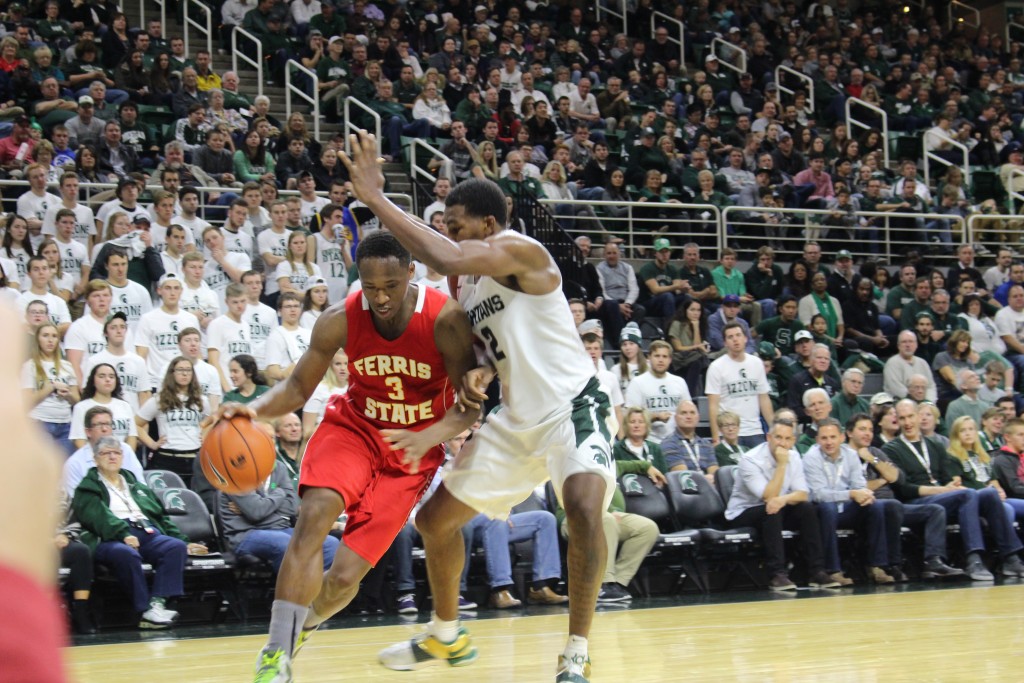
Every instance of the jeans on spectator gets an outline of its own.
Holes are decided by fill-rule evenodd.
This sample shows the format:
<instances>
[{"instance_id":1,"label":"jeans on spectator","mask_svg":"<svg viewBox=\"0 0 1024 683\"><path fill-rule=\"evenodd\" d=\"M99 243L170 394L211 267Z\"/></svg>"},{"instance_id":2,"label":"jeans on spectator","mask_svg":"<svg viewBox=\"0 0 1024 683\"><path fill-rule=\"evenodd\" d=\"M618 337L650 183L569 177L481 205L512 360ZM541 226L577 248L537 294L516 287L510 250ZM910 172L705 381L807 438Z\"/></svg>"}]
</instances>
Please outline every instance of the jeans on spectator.
<instances>
[{"instance_id":1,"label":"jeans on spectator","mask_svg":"<svg viewBox=\"0 0 1024 683\"><path fill-rule=\"evenodd\" d=\"M151 597L175 597L183 594L183 573L187 556L187 547L185 542L160 533L151 533L138 529L131 529L129 533L139 539L140 547L136 549L129 546L122 541L109 541L98 544L94 560L109 567L122 585L129 591L135 611L141 614L148 609ZM143 562L151 564L155 571L151 591L147 586L146 578L142 566Z\"/></svg>"},{"instance_id":2,"label":"jeans on spectator","mask_svg":"<svg viewBox=\"0 0 1024 683\"><path fill-rule=\"evenodd\" d=\"M934 219L927 222L925 226L929 236L929 241L936 244L940 244L943 248L952 249L952 243L951 221L947 219Z\"/></svg>"},{"instance_id":3,"label":"jeans on spectator","mask_svg":"<svg viewBox=\"0 0 1024 683\"><path fill-rule=\"evenodd\" d=\"M412 522L408 522L399 533L393 542L391 555L396 579L396 591L403 594L414 591L416 586L413 571L412 550L415 544L421 541L421 537ZM469 553L474 525L474 519L462 529L466 552L466 559L459 589L464 593L467 587L466 580L469 564Z\"/></svg>"},{"instance_id":4,"label":"jeans on spectator","mask_svg":"<svg viewBox=\"0 0 1024 683\"><path fill-rule=\"evenodd\" d=\"M891 499L878 499L870 505L862 506L851 500L840 502L821 502L817 503L826 570L831 573L841 571L842 568L839 555L837 529L855 529L858 534L864 533L866 540L866 558L867 566L876 567L886 567L892 562L887 543L891 530L895 528L897 535L902 525L903 507L898 501Z\"/></svg>"},{"instance_id":5,"label":"jeans on spectator","mask_svg":"<svg viewBox=\"0 0 1024 683\"><path fill-rule=\"evenodd\" d=\"M879 327L885 337L895 337L899 332L899 324L893 317L883 314L879 314Z\"/></svg>"},{"instance_id":6,"label":"jeans on spectator","mask_svg":"<svg viewBox=\"0 0 1024 683\"><path fill-rule=\"evenodd\" d=\"M782 533L784 529L797 530L801 533L798 538L808 574L812 576L824 569L823 551L817 513L813 504L807 501L793 505L787 505L775 514L768 514L765 505L754 506L745 510L730 523L734 527L753 527L759 529L766 556L766 568L770 574L775 575L787 572L783 537Z\"/></svg>"},{"instance_id":7,"label":"jeans on spectator","mask_svg":"<svg viewBox=\"0 0 1024 683\"><path fill-rule=\"evenodd\" d=\"M1008 350L1005 355L1006 359L1013 365L1014 371L1014 387L1017 392L1024 392L1024 354L1019 354Z\"/></svg>"},{"instance_id":8,"label":"jeans on spectator","mask_svg":"<svg viewBox=\"0 0 1024 683\"><path fill-rule=\"evenodd\" d=\"M401 135L424 138L429 134L430 124L426 119L417 119L410 122L398 115L391 117L385 124L386 133L389 144L389 153L396 158L401 152Z\"/></svg>"},{"instance_id":9,"label":"jeans on spectator","mask_svg":"<svg viewBox=\"0 0 1024 683\"><path fill-rule=\"evenodd\" d=\"M756 447L766 442L766 438L764 434L755 434L753 435L739 436L738 440L738 444L748 450Z\"/></svg>"},{"instance_id":10,"label":"jeans on spectator","mask_svg":"<svg viewBox=\"0 0 1024 683\"><path fill-rule=\"evenodd\" d=\"M579 199L590 200L600 200L603 195L604 189L600 187L594 187L590 188L580 188L577 192L577 196Z\"/></svg>"},{"instance_id":11,"label":"jeans on spectator","mask_svg":"<svg viewBox=\"0 0 1024 683\"><path fill-rule=\"evenodd\" d=\"M924 539L924 559L939 558L946 558L947 515L944 507L933 503L917 503L903 506L903 523L908 527L917 532ZM894 566L902 564L901 546L893 544L899 543L901 535L900 530L896 530L895 537L891 534L888 539L888 544L890 560Z\"/></svg>"},{"instance_id":12,"label":"jeans on spectator","mask_svg":"<svg viewBox=\"0 0 1024 683\"><path fill-rule=\"evenodd\" d=\"M116 105L128 100L130 96L126 91L112 88L106 90L104 99L107 104ZM75 97L76 99L89 94L89 88L85 87L75 92Z\"/></svg>"},{"instance_id":13,"label":"jeans on spectator","mask_svg":"<svg viewBox=\"0 0 1024 683\"><path fill-rule=\"evenodd\" d=\"M561 565L558 544L556 517L543 509L525 512L511 514L507 520L491 519L476 529L474 540L479 539L484 550L489 583L492 589L513 585L509 543L533 539L533 551L532 575L534 583L561 577Z\"/></svg>"},{"instance_id":14,"label":"jeans on spectator","mask_svg":"<svg viewBox=\"0 0 1024 683\"><path fill-rule=\"evenodd\" d=\"M686 294L669 292L662 292L662 293L652 296L644 305L648 313L661 320L670 317L674 315L677 307L685 302L688 297Z\"/></svg>"},{"instance_id":15,"label":"jeans on spectator","mask_svg":"<svg viewBox=\"0 0 1024 683\"><path fill-rule=\"evenodd\" d=\"M228 208L233 202L239 198L238 194L234 192L224 192L213 202L213 206L207 206L202 211L204 219L215 223L222 222L226 220Z\"/></svg>"},{"instance_id":16,"label":"jeans on spectator","mask_svg":"<svg viewBox=\"0 0 1024 683\"><path fill-rule=\"evenodd\" d=\"M763 299L756 302L761 306L762 320L769 318L774 317L776 313L776 301L771 299Z\"/></svg>"},{"instance_id":17,"label":"jeans on spectator","mask_svg":"<svg viewBox=\"0 0 1024 683\"><path fill-rule=\"evenodd\" d=\"M604 299L597 311L597 317L602 323L605 334L605 338L611 342L614 346L619 337L622 330L626 324L626 320L620 308L620 301L613 299ZM643 309L634 304L632 318L634 321L643 316L638 316L638 308L641 312Z\"/></svg>"},{"instance_id":18,"label":"jeans on spectator","mask_svg":"<svg viewBox=\"0 0 1024 683\"><path fill-rule=\"evenodd\" d=\"M271 563L275 572L278 572L294 530L292 527L281 529L255 529L248 531L235 549L237 554L249 554ZM323 567L325 572L330 568L339 545L339 540L328 534L323 543Z\"/></svg>"},{"instance_id":19,"label":"jeans on spectator","mask_svg":"<svg viewBox=\"0 0 1024 683\"><path fill-rule=\"evenodd\" d=\"M959 524L965 553L982 552L985 548L979 517L984 517L995 540L1001 555L1006 556L1021 550L1022 546L1011 525L1007 525L1007 518L997 491L991 487L980 490L964 489L918 498L907 503L911 505L922 503L932 503L940 505L946 509L949 522Z\"/></svg>"},{"instance_id":20,"label":"jeans on spectator","mask_svg":"<svg viewBox=\"0 0 1024 683\"><path fill-rule=\"evenodd\" d=\"M77 449L69 438L71 422L66 423L48 422L40 422L47 433L52 437L56 444L65 451L66 457L70 457Z\"/></svg>"},{"instance_id":21,"label":"jeans on spectator","mask_svg":"<svg viewBox=\"0 0 1024 683\"><path fill-rule=\"evenodd\" d=\"M1024 499L1012 498L1008 498L1002 502L1006 510L1008 522L1012 528L1015 521L1020 520L1024 520Z\"/></svg>"}]
</instances>

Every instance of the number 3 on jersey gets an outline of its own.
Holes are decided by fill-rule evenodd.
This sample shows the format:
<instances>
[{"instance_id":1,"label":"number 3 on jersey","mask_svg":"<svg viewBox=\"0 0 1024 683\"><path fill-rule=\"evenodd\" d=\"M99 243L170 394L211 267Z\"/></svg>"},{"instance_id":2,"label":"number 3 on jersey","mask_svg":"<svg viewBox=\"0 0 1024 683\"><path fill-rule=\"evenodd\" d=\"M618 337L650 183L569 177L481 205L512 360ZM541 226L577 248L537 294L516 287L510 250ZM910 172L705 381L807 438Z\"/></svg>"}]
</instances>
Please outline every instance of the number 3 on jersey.
<instances>
[{"instance_id":1,"label":"number 3 on jersey","mask_svg":"<svg viewBox=\"0 0 1024 683\"><path fill-rule=\"evenodd\" d=\"M387 395L389 399L398 402L405 400L404 389L401 378L397 377L389 377L385 379L385 384L393 390Z\"/></svg>"},{"instance_id":2,"label":"number 3 on jersey","mask_svg":"<svg viewBox=\"0 0 1024 683\"><path fill-rule=\"evenodd\" d=\"M500 361L505 360L506 357L504 353L500 350L498 342L494 334L490 328L485 326L480 329L480 332L488 344L495 360Z\"/></svg>"}]
</instances>

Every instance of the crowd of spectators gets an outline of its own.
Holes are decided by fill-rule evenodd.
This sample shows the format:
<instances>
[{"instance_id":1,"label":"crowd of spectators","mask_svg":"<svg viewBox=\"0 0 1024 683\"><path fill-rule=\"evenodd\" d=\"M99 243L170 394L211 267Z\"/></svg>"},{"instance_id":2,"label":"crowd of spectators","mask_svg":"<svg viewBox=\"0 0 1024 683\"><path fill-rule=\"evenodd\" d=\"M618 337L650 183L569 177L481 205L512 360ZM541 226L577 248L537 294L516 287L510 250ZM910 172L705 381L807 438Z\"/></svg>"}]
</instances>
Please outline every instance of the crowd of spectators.
<instances>
[{"instance_id":1,"label":"crowd of spectators","mask_svg":"<svg viewBox=\"0 0 1024 683\"><path fill-rule=\"evenodd\" d=\"M780 531L798 526L810 584L846 585L834 529L852 525L867 530L863 575L881 584L905 579L898 529L905 523L925 538L922 577L957 576L945 546L945 522L961 524L966 574L988 580L979 519L985 519L1004 575L1024 575L1012 521L1024 512L1018 460L1024 445L1018 393L1024 388L1024 265L1016 261L1019 224L994 218L976 244L959 244L955 218L1001 210L965 183L951 140L968 147L971 165L996 169L1005 192L1019 189L1012 169L1024 167L1024 82L1018 45L984 28L944 30L932 7L783 2L630 3L630 35L573 3L429 2L399 5L311 0L228 2L214 8L222 53L238 25L262 43L268 83L281 83L289 58L315 72L322 113L338 122L348 97L381 115L384 158L400 158L406 137L433 138L447 158L428 163L438 175L422 219L443 232L443 201L453 184L470 177L491 178L509 195L552 199L560 227L575 231L584 257L600 242L600 258L585 269L588 281L566 284L583 340L616 403L622 427L614 449L619 476L645 476L662 487L670 470L700 472L714 482L720 467L739 466L725 519L761 529L773 589L790 589ZM32 349L21 376L32 414L68 453L64 487L83 527L63 526L57 544L79 568L83 544L116 570L147 628L172 625L185 552L202 552L154 508L142 468L174 471L225 519L228 547L279 563L297 504L293 487L302 448L331 394L345 391L347 364L341 353L301 415L275 425L280 463L268 485L248 497L218 497L195 466L203 420L223 400L249 402L292 371L319 314L359 285L351 259L355 243L377 224L348 192L338 137L316 141L300 111L283 122L271 115L271 99L242 91L238 73L215 71L209 50L186 54L183 40L154 19L136 28L113 6L52 1L6 8L0 36L0 174L24 183L5 190L0 292L23 312ZM465 537L486 549L492 605L516 605L507 562L489 561L510 541L530 537L535 545L534 582L524 599L558 605L557 510L527 510L520 526L477 522ZM627 602L629 584L657 537L657 527L617 496L604 519L610 552L601 601ZM748 269L732 246L721 249L710 269L700 257L713 224L679 204L830 210L811 232L801 234L785 214L751 213L734 232L761 240ZM852 129L844 118L849 97L876 104L887 111L891 130L924 137L926 147L955 165L932 164L936 186L925 185L916 157L886 167L880 128ZM877 253L883 223L861 211L891 212L892 237L912 247L894 268L869 260L856 267L849 243ZM618 235L657 231L635 271ZM683 56L667 22L647 30L655 10L685 23ZM595 208L573 200L644 201L630 225L620 205ZM805 240L803 252L784 268L775 262L778 244ZM149 590L140 577L142 559L154 559L161 579ZM447 279L419 265L416 281L447 291ZM672 244L684 218L701 227L690 243ZM813 100L801 78L774 80L781 64L813 81ZM865 380L880 373L884 390L864 396ZM948 270L929 263L936 253L956 256ZM399 608L409 610L409 585L402 582ZM92 628L79 603L75 626ZM332 558L338 539L324 543L324 562ZM82 184L114 184L99 195ZM620 356L606 368L601 353Z\"/></svg>"}]
</instances>

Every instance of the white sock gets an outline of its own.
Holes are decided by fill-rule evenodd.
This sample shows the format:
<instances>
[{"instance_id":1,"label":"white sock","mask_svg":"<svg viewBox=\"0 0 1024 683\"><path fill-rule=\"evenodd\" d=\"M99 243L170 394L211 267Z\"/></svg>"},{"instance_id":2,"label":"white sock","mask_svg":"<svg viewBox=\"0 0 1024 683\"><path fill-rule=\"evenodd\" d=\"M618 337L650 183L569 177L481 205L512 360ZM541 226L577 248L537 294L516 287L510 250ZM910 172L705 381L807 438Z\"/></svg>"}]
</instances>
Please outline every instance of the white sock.
<instances>
[{"instance_id":1,"label":"white sock","mask_svg":"<svg viewBox=\"0 0 1024 683\"><path fill-rule=\"evenodd\" d=\"M580 636L570 635L567 642L563 655L566 659L572 661L577 657L581 657L585 661L588 655L588 639Z\"/></svg>"},{"instance_id":2,"label":"white sock","mask_svg":"<svg viewBox=\"0 0 1024 683\"><path fill-rule=\"evenodd\" d=\"M459 620L447 621L441 619L432 611L432 618L428 628L429 632L436 638L444 643L453 643L458 636L459 626Z\"/></svg>"}]
</instances>

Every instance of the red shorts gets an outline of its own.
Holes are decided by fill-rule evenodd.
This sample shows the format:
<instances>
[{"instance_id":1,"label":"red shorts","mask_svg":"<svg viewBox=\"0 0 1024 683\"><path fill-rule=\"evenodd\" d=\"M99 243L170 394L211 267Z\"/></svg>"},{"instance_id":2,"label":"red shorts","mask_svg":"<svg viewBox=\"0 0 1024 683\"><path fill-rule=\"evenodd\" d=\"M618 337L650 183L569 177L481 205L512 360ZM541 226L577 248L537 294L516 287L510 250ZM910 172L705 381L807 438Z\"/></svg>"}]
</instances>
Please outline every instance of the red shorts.
<instances>
[{"instance_id":1,"label":"red shorts","mask_svg":"<svg viewBox=\"0 0 1024 683\"><path fill-rule=\"evenodd\" d=\"M330 398L322 421L307 443L300 470L299 491L301 495L306 488L326 488L336 491L343 497L348 517L343 539L347 546L372 565L376 565L406 523L413 508L430 484L438 467L444 460L444 447L439 445L421 460L418 474L410 474L401 461L401 452L393 452L378 430L357 413L344 395L337 395Z\"/></svg>"}]
</instances>

